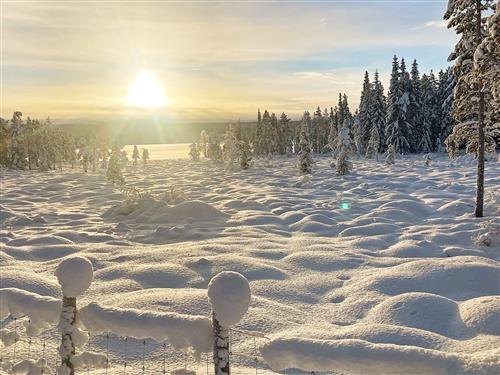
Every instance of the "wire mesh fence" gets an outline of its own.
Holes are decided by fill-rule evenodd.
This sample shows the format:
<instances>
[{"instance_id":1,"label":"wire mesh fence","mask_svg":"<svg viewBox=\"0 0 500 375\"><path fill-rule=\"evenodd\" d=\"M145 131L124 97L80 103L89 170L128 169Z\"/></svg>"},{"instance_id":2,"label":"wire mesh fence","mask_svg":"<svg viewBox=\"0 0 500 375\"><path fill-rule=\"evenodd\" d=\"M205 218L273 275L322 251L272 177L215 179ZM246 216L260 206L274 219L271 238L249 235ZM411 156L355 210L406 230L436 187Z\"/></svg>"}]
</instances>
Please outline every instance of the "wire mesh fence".
<instances>
[{"instance_id":1,"label":"wire mesh fence","mask_svg":"<svg viewBox=\"0 0 500 375\"><path fill-rule=\"evenodd\" d=\"M97 335L87 332L88 342L77 352L92 352L106 356L106 364L104 368L96 368L85 365L77 370L77 374L86 374L90 375L101 374L106 375L175 374L184 375L199 374L214 375L212 353L202 353L200 358L195 358L192 353L177 350L167 342L158 342L152 339L140 340L134 338L118 336L110 332ZM57 374L57 369L60 363L59 349L60 341L60 335L56 327L51 327L38 336L28 336L30 322L29 318L8 318L0 322L2 344L0 346L0 372L7 374L13 374L13 366L17 363L27 360L40 361L50 369L46 371L42 370L42 374ZM266 374L273 373L266 364L260 355L259 346L267 339L263 333L234 329L230 329L230 363L234 374Z\"/></svg>"}]
</instances>

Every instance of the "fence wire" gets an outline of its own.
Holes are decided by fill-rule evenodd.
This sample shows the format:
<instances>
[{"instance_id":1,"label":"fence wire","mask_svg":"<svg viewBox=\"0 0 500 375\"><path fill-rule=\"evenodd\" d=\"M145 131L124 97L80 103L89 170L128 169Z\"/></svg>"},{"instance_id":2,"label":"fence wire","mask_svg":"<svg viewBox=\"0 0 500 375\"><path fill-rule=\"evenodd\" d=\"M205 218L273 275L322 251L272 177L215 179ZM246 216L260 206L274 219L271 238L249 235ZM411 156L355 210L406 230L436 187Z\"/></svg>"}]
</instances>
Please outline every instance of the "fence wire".
<instances>
[{"instance_id":1,"label":"fence wire","mask_svg":"<svg viewBox=\"0 0 500 375\"><path fill-rule=\"evenodd\" d=\"M152 339L140 340L128 337L122 337L109 333L94 335L88 331L88 341L84 347L77 349L77 354L86 351L101 354L106 357L106 366L101 368L84 367L76 370L77 374L101 375L142 375L149 374L153 375L178 373L185 375L195 374L202 375L214 375L212 352L202 354L199 361L190 353L177 350L167 342L158 342ZM36 337L30 337L25 333L30 323L28 318L10 318L0 321L0 328L4 339L12 338L9 346L0 345L0 371L5 374L12 374L12 366L21 361L29 359L36 361L41 360L51 369L50 374L56 375L56 371L60 363L59 351L60 337L56 327L52 327ZM230 360L232 372L236 374L252 374L261 375L273 373L260 355L259 348L264 341L268 340L263 333L234 329L230 329Z\"/></svg>"}]
</instances>

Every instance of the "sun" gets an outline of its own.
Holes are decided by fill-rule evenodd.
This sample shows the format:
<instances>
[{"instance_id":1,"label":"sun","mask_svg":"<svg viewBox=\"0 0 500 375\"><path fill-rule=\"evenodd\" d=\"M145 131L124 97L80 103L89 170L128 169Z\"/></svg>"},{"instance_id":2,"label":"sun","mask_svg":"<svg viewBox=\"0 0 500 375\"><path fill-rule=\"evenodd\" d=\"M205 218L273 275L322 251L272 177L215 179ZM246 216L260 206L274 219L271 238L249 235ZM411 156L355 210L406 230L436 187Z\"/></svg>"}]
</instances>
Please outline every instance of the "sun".
<instances>
[{"instance_id":1,"label":"sun","mask_svg":"<svg viewBox=\"0 0 500 375\"><path fill-rule=\"evenodd\" d=\"M128 104L136 107L149 108L160 107L166 105L169 99L165 96L161 82L153 75L145 70L137 74L137 75L130 85L127 100Z\"/></svg>"}]
</instances>

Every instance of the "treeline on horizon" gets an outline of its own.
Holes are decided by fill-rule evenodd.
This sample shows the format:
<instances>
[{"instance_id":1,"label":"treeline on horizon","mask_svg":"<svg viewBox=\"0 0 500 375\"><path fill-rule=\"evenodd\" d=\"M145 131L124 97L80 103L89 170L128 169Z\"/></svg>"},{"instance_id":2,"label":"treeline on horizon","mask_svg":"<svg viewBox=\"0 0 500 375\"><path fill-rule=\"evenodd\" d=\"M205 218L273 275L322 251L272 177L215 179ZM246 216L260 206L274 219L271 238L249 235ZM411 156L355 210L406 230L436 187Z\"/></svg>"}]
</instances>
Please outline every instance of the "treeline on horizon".
<instances>
[{"instance_id":1,"label":"treeline on horizon","mask_svg":"<svg viewBox=\"0 0 500 375\"><path fill-rule=\"evenodd\" d=\"M431 71L420 76L417 60L413 62L409 72L403 57L400 61L395 55L392 62L392 70L388 93L386 97L383 85L379 79L378 71L375 71L373 81L370 81L369 73L365 71L359 107L352 111L349 106L348 95L340 93L336 105L322 109L318 106L314 112L305 111L300 121L293 121L283 112L279 116L266 110L257 112L257 121L250 126L240 123L234 124L244 140L251 143L255 155L282 154L297 152L301 128L305 126L314 152L322 153L331 151L339 132L343 128L347 128L356 151L360 155L364 155L368 152L384 152L389 145L393 145L397 153L405 154L422 152L426 153L445 150L445 144L454 124L452 119L453 93L455 81L452 69L441 70L437 76ZM204 132L213 138L220 138L221 134L216 130L212 129ZM374 150L368 150L368 144L377 145Z\"/></svg>"}]
</instances>

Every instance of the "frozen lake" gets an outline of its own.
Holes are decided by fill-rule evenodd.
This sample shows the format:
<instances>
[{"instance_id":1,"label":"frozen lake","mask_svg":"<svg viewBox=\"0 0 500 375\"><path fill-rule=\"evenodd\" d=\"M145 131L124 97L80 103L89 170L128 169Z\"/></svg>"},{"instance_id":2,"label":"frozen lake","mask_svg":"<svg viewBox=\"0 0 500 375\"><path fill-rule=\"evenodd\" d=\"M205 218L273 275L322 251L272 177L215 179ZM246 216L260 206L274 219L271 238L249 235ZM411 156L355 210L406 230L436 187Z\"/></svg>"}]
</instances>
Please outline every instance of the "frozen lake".
<instances>
[{"instance_id":1,"label":"frozen lake","mask_svg":"<svg viewBox=\"0 0 500 375\"><path fill-rule=\"evenodd\" d=\"M142 148L145 148L149 150L149 155L151 160L158 160L181 159L188 159L189 147L189 143L181 143L179 144L155 144L137 145L140 151L142 152ZM130 158L132 154L134 146L132 145L126 145L124 149L129 157Z\"/></svg>"}]
</instances>

